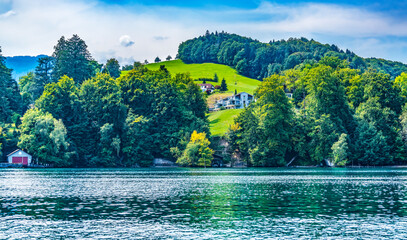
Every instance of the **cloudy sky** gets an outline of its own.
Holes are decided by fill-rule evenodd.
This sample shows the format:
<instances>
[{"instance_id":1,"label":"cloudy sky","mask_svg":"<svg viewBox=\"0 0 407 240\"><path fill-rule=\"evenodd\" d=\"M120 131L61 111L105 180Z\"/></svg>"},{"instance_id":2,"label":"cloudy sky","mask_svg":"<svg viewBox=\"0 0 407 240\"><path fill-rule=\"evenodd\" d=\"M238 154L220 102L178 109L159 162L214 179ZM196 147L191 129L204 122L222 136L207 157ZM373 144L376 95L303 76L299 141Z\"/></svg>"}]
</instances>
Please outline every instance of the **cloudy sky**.
<instances>
[{"instance_id":1,"label":"cloudy sky","mask_svg":"<svg viewBox=\"0 0 407 240\"><path fill-rule=\"evenodd\" d=\"M264 42L292 37L303 37L312 38L322 43L334 44L345 50L349 49L364 57L378 57L407 63L407 1L348 0L342 1L309 1L279 0L273 1L249 0L245 1L235 0L212 0L200 1L164 0L11 0L0 0L0 45L4 56L52 54L54 45L61 36L69 37L76 33L86 42L93 57L100 62L105 62L107 58L115 57L123 64L147 60L151 62L157 56L164 58L168 55L175 56L180 42L204 34L206 30L213 31L224 31L254 38Z\"/></svg>"}]
</instances>

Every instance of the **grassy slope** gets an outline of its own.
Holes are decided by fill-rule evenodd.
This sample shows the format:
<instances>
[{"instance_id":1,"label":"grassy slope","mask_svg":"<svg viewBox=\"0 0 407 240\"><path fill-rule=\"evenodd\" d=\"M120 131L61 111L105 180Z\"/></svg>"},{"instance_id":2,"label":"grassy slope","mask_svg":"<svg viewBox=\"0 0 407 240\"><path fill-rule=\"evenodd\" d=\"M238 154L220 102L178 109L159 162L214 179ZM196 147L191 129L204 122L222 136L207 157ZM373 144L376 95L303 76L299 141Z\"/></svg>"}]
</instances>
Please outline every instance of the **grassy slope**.
<instances>
[{"instance_id":1,"label":"grassy slope","mask_svg":"<svg viewBox=\"0 0 407 240\"><path fill-rule=\"evenodd\" d=\"M222 78L225 78L229 91L233 95L235 88L239 92L247 92L253 94L254 91L261 82L257 80L249 78L243 76L238 74L236 70L228 66L224 65L211 63L193 64L186 64L179 60L175 60L171 61L167 61L158 63L149 64L145 66L149 69L154 70L159 69L160 65L165 65L171 74L190 72L192 79L203 78L213 78L215 72L219 78L219 83L207 82L215 85L220 85Z\"/></svg>"},{"instance_id":2,"label":"grassy slope","mask_svg":"<svg viewBox=\"0 0 407 240\"><path fill-rule=\"evenodd\" d=\"M234 123L234 118L238 116L243 110L244 109L233 109L229 110L224 110L210 113L209 116L210 127L211 133L214 136L220 136L224 135L227 131L230 125Z\"/></svg>"}]
</instances>

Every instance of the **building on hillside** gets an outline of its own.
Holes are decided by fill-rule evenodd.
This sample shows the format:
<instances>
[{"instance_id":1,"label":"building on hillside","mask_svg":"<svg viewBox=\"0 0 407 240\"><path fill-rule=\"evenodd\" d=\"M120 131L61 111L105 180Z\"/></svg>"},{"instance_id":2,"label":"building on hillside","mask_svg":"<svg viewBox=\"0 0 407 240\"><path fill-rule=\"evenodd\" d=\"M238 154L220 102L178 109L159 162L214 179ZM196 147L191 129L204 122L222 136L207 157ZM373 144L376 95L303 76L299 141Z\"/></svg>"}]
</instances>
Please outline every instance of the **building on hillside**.
<instances>
[{"instance_id":1,"label":"building on hillside","mask_svg":"<svg viewBox=\"0 0 407 240\"><path fill-rule=\"evenodd\" d=\"M251 102L255 101L252 95L245 92L242 92L235 95L224 98L217 101L216 102L214 108L215 111L218 110L223 107L226 109L239 109L247 107Z\"/></svg>"},{"instance_id":2,"label":"building on hillside","mask_svg":"<svg viewBox=\"0 0 407 240\"><path fill-rule=\"evenodd\" d=\"M7 155L8 163L11 164L15 164L30 165L32 161L32 156L22 150L18 149Z\"/></svg>"},{"instance_id":3,"label":"building on hillside","mask_svg":"<svg viewBox=\"0 0 407 240\"><path fill-rule=\"evenodd\" d=\"M204 83L206 84L197 84L199 85L201 90L203 91L201 92L206 92L211 93L215 90L214 86L212 84L208 84Z\"/></svg>"}]
</instances>

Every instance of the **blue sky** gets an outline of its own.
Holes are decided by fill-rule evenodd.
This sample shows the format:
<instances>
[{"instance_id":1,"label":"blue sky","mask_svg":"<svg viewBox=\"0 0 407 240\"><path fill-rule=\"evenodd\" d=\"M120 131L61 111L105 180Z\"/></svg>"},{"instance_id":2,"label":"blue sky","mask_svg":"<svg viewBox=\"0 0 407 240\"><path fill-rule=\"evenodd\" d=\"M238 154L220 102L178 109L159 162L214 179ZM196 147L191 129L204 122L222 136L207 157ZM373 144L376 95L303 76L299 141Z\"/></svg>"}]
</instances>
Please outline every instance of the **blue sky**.
<instances>
[{"instance_id":1,"label":"blue sky","mask_svg":"<svg viewBox=\"0 0 407 240\"><path fill-rule=\"evenodd\" d=\"M117 58L122 65L137 61L152 60L157 56L164 58L168 55L175 56L179 43L186 40L203 34L207 29L211 31L225 31L250 37L266 42L275 39L286 39L290 37L303 37L312 38L322 43L336 44L343 49L349 49L363 57L378 57L407 63L407 1L348 0L342 1L308 1L278 0L274 1L252 0L245 1L233 0L183 1L145 0L52 0L0 0L0 45L5 56L51 54L57 41L62 35L69 37L73 34L77 34L86 42L93 57L101 63L112 57Z\"/></svg>"}]
</instances>

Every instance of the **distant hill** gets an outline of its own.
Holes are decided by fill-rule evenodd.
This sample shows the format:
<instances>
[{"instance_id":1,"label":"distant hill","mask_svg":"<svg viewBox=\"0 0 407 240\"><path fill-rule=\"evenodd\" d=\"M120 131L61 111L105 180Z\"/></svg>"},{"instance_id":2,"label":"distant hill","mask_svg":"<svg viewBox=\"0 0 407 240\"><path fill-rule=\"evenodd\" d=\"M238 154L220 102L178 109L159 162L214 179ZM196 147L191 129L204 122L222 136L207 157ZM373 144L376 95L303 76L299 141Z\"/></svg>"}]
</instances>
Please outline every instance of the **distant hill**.
<instances>
[{"instance_id":1,"label":"distant hill","mask_svg":"<svg viewBox=\"0 0 407 240\"><path fill-rule=\"evenodd\" d=\"M373 68L385 73L390 74L393 79L403 72L407 72L407 65L402 63L388 60L373 58L363 58L348 50L344 51L334 45L322 44L314 40L309 40L305 38L291 38L287 40L273 41L265 43L249 38L223 32L219 33L211 33L207 32L204 36L188 40L180 44L178 52L178 56L184 63L219 63L231 66L237 70L237 72L245 76L261 80L273 74L292 68L301 63L311 63L316 62L325 56L336 56L341 59L345 59L349 61L351 68L358 69L364 71L369 68Z\"/></svg>"},{"instance_id":2,"label":"distant hill","mask_svg":"<svg viewBox=\"0 0 407 240\"><path fill-rule=\"evenodd\" d=\"M44 57L47 55L40 55L36 56L21 56L5 57L5 62L7 67L13 69L12 75L14 79L18 80L20 78L19 77L23 76L29 72L34 71L36 66L37 66L37 60L42 57Z\"/></svg>"}]
</instances>

